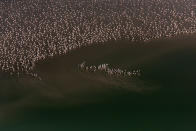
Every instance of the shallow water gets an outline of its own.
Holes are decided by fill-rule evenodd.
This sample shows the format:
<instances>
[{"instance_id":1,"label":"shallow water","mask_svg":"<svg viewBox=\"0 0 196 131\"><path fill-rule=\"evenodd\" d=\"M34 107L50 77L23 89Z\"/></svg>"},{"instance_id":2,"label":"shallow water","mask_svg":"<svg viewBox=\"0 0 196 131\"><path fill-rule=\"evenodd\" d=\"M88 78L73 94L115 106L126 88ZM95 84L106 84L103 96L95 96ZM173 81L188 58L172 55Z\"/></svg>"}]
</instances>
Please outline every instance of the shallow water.
<instances>
[{"instance_id":1,"label":"shallow water","mask_svg":"<svg viewBox=\"0 0 196 131\"><path fill-rule=\"evenodd\" d=\"M173 40L159 40L147 43L129 43L128 41L112 42L101 46L96 45L75 50L64 56L60 56L37 63L36 70L42 80L31 78L1 78L2 87L0 91L0 120L1 124L0 129L4 131L49 130L79 130L121 130L125 131L132 130L154 130L191 131L196 129L195 122L196 113L195 95L196 53L195 38L186 37L182 38L177 38ZM103 63L108 63L114 67L128 70L137 69L141 69L142 72L140 77L127 79L123 78L115 78L107 76L103 74L88 72L79 72L77 65L84 61L96 65Z\"/></svg>"}]
</instances>

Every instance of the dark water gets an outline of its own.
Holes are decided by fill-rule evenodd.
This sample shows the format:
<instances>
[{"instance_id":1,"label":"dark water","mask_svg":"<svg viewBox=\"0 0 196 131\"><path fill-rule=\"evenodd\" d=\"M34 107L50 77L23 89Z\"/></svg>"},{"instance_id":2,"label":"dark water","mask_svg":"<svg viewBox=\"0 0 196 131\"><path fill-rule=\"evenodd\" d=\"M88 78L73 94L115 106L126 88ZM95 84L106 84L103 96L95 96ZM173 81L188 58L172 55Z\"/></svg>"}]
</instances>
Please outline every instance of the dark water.
<instances>
[{"instance_id":1,"label":"dark water","mask_svg":"<svg viewBox=\"0 0 196 131\"><path fill-rule=\"evenodd\" d=\"M117 130L128 131L132 130L137 131L192 131L196 130L196 112L195 95L196 91L195 87L196 65L196 53L195 38L186 37L172 40L161 40L148 43L131 43L123 41L119 42L111 42L105 45L99 46L94 46L78 49L65 56L61 56L38 63L36 70L42 79L42 81L30 78L22 78L18 79L1 77L1 83L2 87L0 91L0 114L0 129L3 131L31 131L38 130L42 131L49 130L62 131L66 130L75 131L91 130L96 131ZM115 80L104 75L78 71L77 65L84 61L93 64L108 63L115 67L128 70L141 68L142 74L139 78Z\"/></svg>"}]
</instances>

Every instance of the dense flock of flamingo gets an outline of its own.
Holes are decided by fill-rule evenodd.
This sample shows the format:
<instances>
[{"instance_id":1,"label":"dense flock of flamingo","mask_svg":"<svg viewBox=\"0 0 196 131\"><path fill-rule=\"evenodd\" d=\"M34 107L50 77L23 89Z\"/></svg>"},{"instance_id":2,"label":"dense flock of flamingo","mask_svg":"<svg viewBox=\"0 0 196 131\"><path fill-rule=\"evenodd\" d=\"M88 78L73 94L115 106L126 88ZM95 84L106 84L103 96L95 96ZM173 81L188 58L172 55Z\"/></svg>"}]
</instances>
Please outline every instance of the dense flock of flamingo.
<instances>
[{"instance_id":1,"label":"dense flock of flamingo","mask_svg":"<svg viewBox=\"0 0 196 131\"><path fill-rule=\"evenodd\" d=\"M116 77L123 77L121 76L131 78L140 76L141 74L141 70L139 69L130 71L119 69L121 68L111 68L109 65L109 64L92 65L87 65L86 62L82 62L82 63L78 65L79 69L79 70L88 72L92 72L96 73L100 72L105 74L109 76Z\"/></svg>"},{"instance_id":2,"label":"dense flock of flamingo","mask_svg":"<svg viewBox=\"0 0 196 131\"><path fill-rule=\"evenodd\" d=\"M36 62L57 55L63 55L70 51L81 47L82 46L88 46L94 44L102 44L112 40L129 40L132 42L141 41L145 42L161 38L169 38L180 35L191 34L196 32L196 0L0 0L0 65L1 71L10 73L11 74L19 73L32 74Z\"/></svg>"}]
</instances>

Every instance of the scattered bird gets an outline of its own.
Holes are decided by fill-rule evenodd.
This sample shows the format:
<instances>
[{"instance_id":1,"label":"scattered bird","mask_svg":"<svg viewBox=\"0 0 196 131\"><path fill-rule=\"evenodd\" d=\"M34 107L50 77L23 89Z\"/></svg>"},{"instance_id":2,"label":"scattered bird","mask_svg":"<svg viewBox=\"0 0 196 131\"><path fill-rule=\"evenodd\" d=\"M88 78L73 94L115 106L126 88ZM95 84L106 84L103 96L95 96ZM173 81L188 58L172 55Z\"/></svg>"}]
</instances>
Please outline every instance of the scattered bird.
<instances>
[{"instance_id":1,"label":"scattered bird","mask_svg":"<svg viewBox=\"0 0 196 131\"><path fill-rule=\"evenodd\" d=\"M119 77L129 77L129 78L141 76L141 71L140 69L129 71L123 70L119 68L113 68L109 67L109 64L101 64L96 66L94 65L87 65L85 61L83 62L82 63L78 65L80 71L93 72L100 72L104 73L109 76L114 77L114 76Z\"/></svg>"}]
</instances>

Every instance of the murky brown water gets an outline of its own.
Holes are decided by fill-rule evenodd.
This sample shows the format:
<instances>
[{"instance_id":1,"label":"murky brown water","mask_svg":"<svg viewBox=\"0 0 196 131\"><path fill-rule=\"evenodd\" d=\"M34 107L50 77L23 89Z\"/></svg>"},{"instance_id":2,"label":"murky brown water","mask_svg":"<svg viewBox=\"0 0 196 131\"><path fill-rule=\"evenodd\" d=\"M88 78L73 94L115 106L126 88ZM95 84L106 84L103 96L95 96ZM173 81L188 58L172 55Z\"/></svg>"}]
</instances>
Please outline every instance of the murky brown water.
<instances>
[{"instance_id":1,"label":"murky brown water","mask_svg":"<svg viewBox=\"0 0 196 131\"><path fill-rule=\"evenodd\" d=\"M195 124L195 113L196 105L194 101L195 99L196 53L195 38L190 38L186 38L173 40L162 40L149 43L139 43L131 44L128 42L113 42L100 46L93 46L76 50L65 56L59 56L53 59L49 59L38 64L36 69L42 80L27 78L1 78L0 101L1 102L0 115L1 126L3 131L32 130L38 129L49 130L88 130L132 130L176 130L180 131L196 129ZM142 72L140 77L131 79L119 78L112 78L105 75L78 71L77 65L84 61L93 64L109 63L114 67L129 70L140 68Z\"/></svg>"}]
</instances>

